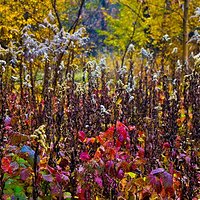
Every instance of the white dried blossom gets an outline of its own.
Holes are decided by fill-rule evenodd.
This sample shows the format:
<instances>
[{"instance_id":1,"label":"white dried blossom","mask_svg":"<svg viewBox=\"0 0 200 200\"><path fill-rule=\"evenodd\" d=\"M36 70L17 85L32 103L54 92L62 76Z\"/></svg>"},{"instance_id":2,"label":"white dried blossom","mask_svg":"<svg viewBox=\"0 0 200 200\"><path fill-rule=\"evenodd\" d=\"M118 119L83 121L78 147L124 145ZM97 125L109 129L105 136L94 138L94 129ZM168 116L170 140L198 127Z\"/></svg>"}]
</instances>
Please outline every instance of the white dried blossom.
<instances>
[{"instance_id":1,"label":"white dried blossom","mask_svg":"<svg viewBox=\"0 0 200 200\"><path fill-rule=\"evenodd\" d=\"M178 52L178 48L176 47L174 47L171 53L174 54L176 54Z\"/></svg>"},{"instance_id":2,"label":"white dried blossom","mask_svg":"<svg viewBox=\"0 0 200 200\"><path fill-rule=\"evenodd\" d=\"M199 17L200 15L200 7L197 7L195 11L193 12L196 14L191 17ZM200 19L199 18L199 20L200 20Z\"/></svg>"},{"instance_id":3,"label":"white dried blossom","mask_svg":"<svg viewBox=\"0 0 200 200\"><path fill-rule=\"evenodd\" d=\"M123 86L124 85L121 79L120 78L117 82L118 85Z\"/></svg>"},{"instance_id":4,"label":"white dried blossom","mask_svg":"<svg viewBox=\"0 0 200 200\"><path fill-rule=\"evenodd\" d=\"M128 48L128 51L126 51L130 53L135 51L135 46L132 44L130 44Z\"/></svg>"},{"instance_id":5,"label":"white dried blossom","mask_svg":"<svg viewBox=\"0 0 200 200\"><path fill-rule=\"evenodd\" d=\"M155 106L154 109L158 111L162 111L162 107L159 105L157 106Z\"/></svg>"},{"instance_id":6,"label":"white dried blossom","mask_svg":"<svg viewBox=\"0 0 200 200\"><path fill-rule=\"evenodd\" d=\"M177 60L177 66L176 71L180 71L182 69L182 65L180 61L181 60Z\"/></svg>"},{"instance_id":7,"label":"white dried blossom","mask_svg":"<svg viewBox=\"0 0 200 200\"><path fill-rule=\"evenodd\" d=\"M195 65L196 65L200 64L200 53L197 54L193 56L193 57L195 61Z\"/></svg>"},{"instance_id":8,"label":"white dried blossom","mask_svg":"<svg viewBox=\"0 0 200 200\"><path fill-rule=\"evenodd\" d=\"M96 61L92 60L94 61L89 61L87 62L87 66L89 69L93 69L96 68L96 64L97 66Z\"/></svg>"},{"instance_id":9,"label":"white dried blossom","mask_svg":"<svg viewBox=\"0 0 200 200\"><path fill-rule=\"evenodd\" d=\"M169 41L171 39L168 34L165 34L162 39L165 41Z\"/></svg>"},{"instance_id":10,"label":"white dried blossom","mask_svg":"<svg viewBox=\"0 0 200 200\"><path fill-rule=\"evenodd\" d=\"M18 81L18 78L14 76L11 76L11 80L14 81Z\"/></svg>"},{"instance_id":11,"label":"white dried blossom","mask_svg":"<svg viewBox=\"0 0 200 200\"><path fill-rule=\"evenodd\" d=\"M91 96L91 100L93 104L94 104L98 103L96 102L95 97L97 95L93 94Z\"/></svg>"},{"instance_id":12,"label":"white dried blossom","mask_svg":"<svg viewBox=\"0 0 200 200\"><path fill-rule=\"evenodd\" d=\"M2 66L2 72L5 72L5 68L6 67Z\"/></svg>"},{"instance_id":13,"label":"white dried blossom","mask_svg":"<svg viewBox=\"0 0 200 200\"><path fill-rule=\"evenodd\" d=\"M45 29L47 27L43 24L39 24L39 27Z\"/></svg>"},{"instance_id":14,"label":"white dried blossom","mask_svg":"<svg viewBox=\"0 0 200 200\"><path fill-rule=\"evenodd\" d=\"M106 67L106 58L104 57L105 58L101 58L100 61L99 66L102 68L100 69L105 69Z\"/></svg>"},{"instance_id":15,"label":"white dried blossom","mask_svg":"<svg viewBox=\"0 0 200 200\"><path fill-rule=\"evenodd\" d=\"M159 73L154 73L153 75L153 79L151 80L155 81L158 81Z\"/></svg>"},{"instance_id":16,"label":"white dried blossom","mask_svg":"<svg viewBox=\"0 0 200 200\"><path fill-rule=\"evenodd\" d=\"M129 99L128 103L129 101L129 103L134 100L134 96L130 96Z\"/></svg>"},{"instance_id":17,"label":"white dried blossom","mask_svg":"<svg viewBox=\"0 0 200 200\"><path fill-rule=\"evenodd\" d=\"M55 19L54 14L53 16L51 9L48 15L48 16L51 22L52 20L52 23Z\"/></svg>"},{"instance_id":18,"label":"white dried blossom","mask_svg":"<svg viewBox=\"0 0 200 200\"><path fill-rule=\"evenodd\" d=\"M106 86L109 86L113 83L113 79L109 79L111 80L107 81Z\"/></svg>"},{"instance_id":19,"label":"white dried blossom","mask_svg":"<svg viewBox=\"0 0 200 200\"><path fill-rule=\"evenodd\" d=\"M178 84L177 83L177 79L174 79L172 83L174 85Z\"/></svg>"},{"instance_id":20,"label":"white dried blossom","mask_svg":"<svg viewBox=\"0 0 200 200\"><path fill-rule=\"evenodd\" d=\"M130 81L127 85L126 90L129 94L130 93L133 91L134 87L134 86L133 84L131 88L131 86Z\"/></svg>"},{"instance_id":21,"label":"white dried blossom","mask_svg":"<svg viewBox=\"0 0 200 200\"><path fill-rule=\"evenodd\" d=\"M25 80L28 81L30 80L30 75L28 73L25 77Z\"/></svg>"},{"instance_id":22,"label":"white dried blossom","mask_svg":"<svg viewBox=\"0 0 200 200\"><path fill-rule=\"evenodd\" d=\"M175 90L170 96L169 100L173 100L177 101L177 91Z\"/></svg>"},{"instance_id":23,"label":"white dried blossom","mask_svg":"<svg viewBox=\"0 0 200 200\"><path fill-rule=\"evenodd\" d=\"M119 75L125 75L127 72L127 67L126 66L122 66L118 71Z\"/></svg>"},{"instance_id":24,"label":"white dried blossom","mask_svg":"<svg viewBox=\"0 0 200 200\"><path fill-rule=\"evenodd\" d=\"M200 35L196 29L194 32L194 34L188 42L197 41L195 42L200 43Z\"/></svg>"},{"instance_id":25,"label":"white dried blossom","mask_svg":"<svg viewBox=\"0 0 200 200\"><path fill-rule=\"evenodd\" d=\"M60 66L59 64L59 68L60 70L64 69L64 61L61 61Z\"/></svg>"},{"instance_id":26,"label":"white dried blossom","mask_svg":"<svg viewBox=\"0 0 200 200\"><path fill-rule=\"evenodd\" d=\"M151 61L152 57L152 54L145 49L143 48L141 48L141 52L142 58L150 59Z\"/></svg>"},{"instance_id":27,"label":"white dried blossom","mask_svg":"<svg viewBox=\"0 0 200 200\"><path fill-rule=\"evenodd\" d=\"M30 31L31 25L27 25L23 27L22 32L23 33L28 31L29 29Z\"/></svg>"},{"instance_id":28,"label":"white dried blossom","mask_svg":"<svg viewBox=\"0 0 200 200\"><path fill-rule=\"evenodd\" d=\"M199 53L195 55L193 55L193 57L195 60L200 59L200 53Z\"/></svg>"},{"instance_id":29,"label":"white dried blossom","mask_svg":"<svg viewBox=\"0 0 200 200\"><path fill-rule=\"evenodd\" d=\"M23 82L23 85L29 88L32 88L32 85L28 82Z\"/></svg>"},{"instance_id":30,"label":"white dried blossom","mask_svg":"<svg viewBox=\"0 0 200 200\"><path fill-rule=\"evenodd\" d=\"M106 109L104 105L100 105L101 114L109 114L109 113Z\"/></svg>"},{"instance_id":31,"label":"white dried blossom","mask_svg":"<svg viewBox=\"0 0 200 200\"><path fill-rule=\"evenodd\" d=\"M2 60L0 60L0 65L6 65L6 61Z\"/></svg>"}]
</instances>

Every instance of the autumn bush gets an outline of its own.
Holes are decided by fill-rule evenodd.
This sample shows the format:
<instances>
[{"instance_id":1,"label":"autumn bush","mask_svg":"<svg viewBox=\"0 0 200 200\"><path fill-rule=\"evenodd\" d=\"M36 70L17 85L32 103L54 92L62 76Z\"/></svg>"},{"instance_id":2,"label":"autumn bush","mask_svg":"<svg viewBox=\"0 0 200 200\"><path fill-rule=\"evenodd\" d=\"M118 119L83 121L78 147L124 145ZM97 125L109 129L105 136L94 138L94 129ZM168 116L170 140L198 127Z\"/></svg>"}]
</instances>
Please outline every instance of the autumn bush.
<instances>
[{"instance_id":1,"label":"autumn bush","mask_svg":"<svg viewBox=\"0 0 200 200\"><path fill-rule=\"evenodd\" d=\"M1 133L0 144L1 148L0 155L1 164L0 177L0 199L87 199L199 199L199 184L200 180L199 167L199 123L200 111L199 63L192 57L189 63L189 69L183 75L180 62L174 60L174 53L170 56L172 67L158 64L160 57L155 57L143 47L140 53L134 52L134 48L128 48L127 66L120 66L116 60L115 70L111 71L105 59L87 61L87 44L88 38L84 28L79 29L72 34L58 28L48 17L40 27L42 31L49 32L49 38L39 38L31 33L31 26L27 26L22 30L20 42L10 43L7 49L1 47L0 95ZM81 80L76 80L77 73L81 74ZM134 54L141 57L135 61Z\"/></svg>"}]
</instances>

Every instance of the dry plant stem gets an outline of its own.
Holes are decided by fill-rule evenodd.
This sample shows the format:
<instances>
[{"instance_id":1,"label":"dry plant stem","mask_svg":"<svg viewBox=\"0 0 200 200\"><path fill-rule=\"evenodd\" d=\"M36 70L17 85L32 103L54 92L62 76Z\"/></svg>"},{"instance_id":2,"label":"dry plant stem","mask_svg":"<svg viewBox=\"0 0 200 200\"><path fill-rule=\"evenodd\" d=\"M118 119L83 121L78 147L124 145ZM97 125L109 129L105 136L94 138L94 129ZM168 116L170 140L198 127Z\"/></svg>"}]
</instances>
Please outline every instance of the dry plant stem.
<instances>
[{"instance_id":1,"label":"dry plant stem","mask_svg":"<svg viewBox=\"0 0 200 200\"><path fill-rule=\"evenodd\" d=\"M70 34L71 30L73 34L74 33L79 22L82 12L83 7L85 3L85 0L81 0L81 1L77 15L77 17L73 24L68 31Z\"/></svg>"},{"instance_id":2,"label":"dry plant stem","mask_svg":"<svg viewBox=\"0 0 200 200\"><path fill-rule=\"evenodd\" d=\"M5 95L3 85L3 73L4 72L0 71L0 104L1 108L0 106L1 111L0 120L0 164L2 163L1 161L4 155L3 156L4 152L4 126L5 110ZM3 170L0 167L0 198L1 200L3 196L3 192L5 185L5 184L3 180L4 174Z\"/></svg>"},{"instance_id":3,"label":"dry plant stem","mask_svg":"<svg viewBox=\"0 0 200 200\"><path fill-rule=\"evenodd\" d=\"M33 196L33 200L37 200L38 198L38 187L37 183L38 175L38 167L37 162L39 147L39 143L37 142L35 151L34 158L33 170L34 174L32 179L33 185L33 190L32 192Z\"/></svg>"},{"instance_id":4,"label":"dry plant stem","mask_svg":"<svg viewBox=\"0 0 200 200\"><path fill-rule=\"evenodd\" d=\"M184 6L183 27L183 56L182 60L183 60L182 66L183 64L182 75L182 81L183 79L183 73L186 73L186 71L188 64L188 18L189 4L189 0L184 0Z\"/></svg>"},{"instance_id":5,"label":"dry plant stem","mask_svg":"<svg viewBox=\"0 0 200 200\"><path fill-rule=\"evenodd\" d=\"M126 47L121 60L121 67L123 67L125 60L126 55L128 51L128 49L130 45L133 41L136 29L136 25L137 25L139 19L143 20L140 15L140 12L142 8L142 4L140 4L139 10L137 14L136 11L135 11L128 6L129 9L137 15L137 17L133 25L133 29L132 34L127 45L126 46ZM121 3L120 0L119 2ZM126 4L125 6L127 6Z\"/></svg>"},{"instance_id":6,"label":"dry plant stem","mask_svg":"<svg viewBox=\"0 0 200 200\"><path fill-rule=\"evenodd\" d=\"M53 8L56 15L57 21L58 21L59 29L60 31L62 29L62 25L59 14L57 8L57 0L51 0L51 3Z\"/></svg>"}]
</instances>

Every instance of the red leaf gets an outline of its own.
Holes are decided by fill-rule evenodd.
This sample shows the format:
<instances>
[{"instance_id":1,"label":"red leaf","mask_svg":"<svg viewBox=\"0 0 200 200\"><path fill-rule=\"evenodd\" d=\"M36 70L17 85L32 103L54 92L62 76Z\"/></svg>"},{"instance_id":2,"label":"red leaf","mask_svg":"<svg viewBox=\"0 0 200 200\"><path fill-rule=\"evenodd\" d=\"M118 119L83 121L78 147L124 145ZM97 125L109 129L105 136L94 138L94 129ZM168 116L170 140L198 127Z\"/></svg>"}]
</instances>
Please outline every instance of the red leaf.
<instances>
[{"instance_id":1,"label":"red leaf","mask_svg":"<svg viewBox=\"0 0 200 200\"><path fill-rule=\"evenodd\" d=\"M55 174L56 172L56 170L48 165L47 168L47 169L51 174Z\"/></svg>"},{"instance_id":2,"label":"red leaf","mask_svg":"<svg viewBox=\"0 0 200 200\"><path fill-rule=\"evenodd\" d=\"M90 160L90 156L89 156L88 152L83 152L80 154L80 158L83 162L84 161Z\"/></svg>"},{"instance_id":3,"label":"red leaf","mask_svg":"<svg viewBox=\"0 0 200 200\"><path fill-rule=\"evenodd\" d=\"M170 146L169 142L165 142L163 145L163 148L166 149L170 148Z\"/></svg>"},{"instance_id":4,"label":"red leaf","mask_svg":"<svg viewBox=\"0 0 200 200\"><path fill-rule=\"evenodd\" d=\"M123 135L119 135L118 139L121 143L124 142L125 138Z\"/></svg>"},{"instance_id":5,"label":"red leaf","mask_svg":"<svg viewBox=\"0 0 200 200\"><path fill-rule=\"evenodd\" d=\"M139 138L140 136L141 138L144 134L144 132L142 131L138 131Z\"/></svg>"},{"instance_id":6,"label":"red leaf","mask_svg":"<svg viewBox=\"0 0 200 200\"><path fill-rule=\"evenodd\" d=\"M107 151L108 156L109 155L111 160L114 160L117 152L118 151L114 148L108 148Z\"/></svg>"},{"instance_id":7,"label":"red leaf","mask_svg":"<svg viewBox=\"0 0 200 200\"><path fill-rule=\"evenodd\" d=\"M4 171L5 172L9 172L7 173L12 174L12 169L10 165L11 161L8 157L3 157L1 161L1 167Z\"/></svg>"},{"instance_id":8,"label":"red leaf","mask_svg":"<svg viewBox=\"0 0 200 200\"><path fill-rule=\"evenodd\" d=\"M115 128L114 126L113 126L109 128L104 132L103 136L107 139L113 139L113 136Z\"/></svg>"},{"instance_id":9,"label":"red leaf","mask_svg":"<svg viewBox=\"0 0 200 200\"><path fill-rule=\"evenodd\" d=\"M56 180L58 183L62 182L62 178L60 174L58 172L56 175Z\"/></svg>"},{"instance_id":10,"label":"red leaf","mask_svg":"<svg viewBox=\"0 0 200 200\"><path fill-rule=\"evenodd\" d=\"M82 186L78 186L77 191L78 194L76 195L78 196L80 200L86 200L85 195L86 190L82 188L80 187Z\"/></svg>"},{"instance_id":11,"label":"red leaf","mask_svg":"<svg viewBox=\"0 0 200 200\"><path fill-rule=\"evenodd\" d=\"M121 147L122 143L123 142L120 142L117 138L116 143L116 148L117 148Z\"/></svg>"},{"instance_id":12,"label":"red leaf","mask_svg":"<svg viewBox=\"0 0 200 200\"><path fill-rule=\"evenodd\" d=\"M84 132L83 131L79 131L78 133L78 137L81 142L83 142L85 140L86 136Z\"/></svg>"},{"instance_id":13,"label":"red leaf","mask_svg":"<svg viewBox=\"0 0 200 200\"><path fill-rule=\"evenodd\" d=\"M122 123L118 121L117 120L117 125L116 126L118 135L119 133L119 138L118 138L121 143L122 141L123 143L124 139L125 141L128 135L127 127Z\"/></svg>"},{"instance_id":14,"label":"red leaf","mask_svg":"<svg viewBox=\"0 0 200 200\"><path fill-rule=\"evenodd\" d=\"M168 197L168 193L169 195L172 199L176 199L175 198L174 188L173 187L169 187L165 189L166 194Z\"/></svg>"},{"instance_id":15,"label":"red leaf","mask_svg":"<svg viewBox=\"0 0 200 200\"><path fill-rule=\"evenodd\" d=\"M105 143L104 142L103 137L102 139L102 135L98 135L100 136L96 136L97 141L101 144Z\"/></svg>"}]
</instances>

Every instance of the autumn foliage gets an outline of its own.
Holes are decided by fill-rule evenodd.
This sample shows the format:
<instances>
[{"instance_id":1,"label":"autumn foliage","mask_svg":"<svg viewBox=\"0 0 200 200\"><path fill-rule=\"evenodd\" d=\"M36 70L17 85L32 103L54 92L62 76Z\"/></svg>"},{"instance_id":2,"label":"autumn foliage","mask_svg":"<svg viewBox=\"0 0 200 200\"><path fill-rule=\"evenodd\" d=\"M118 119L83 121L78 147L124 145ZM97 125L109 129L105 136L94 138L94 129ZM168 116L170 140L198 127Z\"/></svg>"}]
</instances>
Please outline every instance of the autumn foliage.
<instances>
[{"instance_id":1,"label":"autumn foliage","mask_svg":"<svg viewBox=\"0 0 200 200\"><path fill-rule=\"evenodd\" d=\"M138 40L146 34L139 35L142 26L137 29L137 23L146 24L152 24L152 32L155 28L148 12L145 16L135 13L137 19L133 26L137 31L131 37L126 48L127 37L125 42L117 36L120 42L113 46L117 47L123 43L121 50L126 49L122 56L114 54L112 47L107 56L101 52L101 58L95 58L91 56L92 49L87 29L79 24L82 11L86 16L84 2L80 0L79 11L70 29L59 16L58 7L65 14L61 3L56 6L56 1L52 1L53 9L43 21L39 21L41 13L37 13L35 21L31 18L35 15L27 9L26 22L19 17L19 25L14 35L6 35L14 30L9 26L3 25L3 35L0 48L0 200L21 200L78 199L82 200L135 199L189 199L196 200L200 198L199 148L200 110L200 75L199 71L200 57L199 50L197 46L200 37L197 30L187 43L194 51L188 59L187 63L182 62L174 41L180 31L178 27L172 36L159 34L149 32L148 38L142 38L141 44ZM106 16L117 32L123 23L119 20L110 19L107 13L102 10L97 14ZM121 10L114 4L118 10L115 14L122 15L122 19L126 19L125 11L130 10L128 2L124 1ZM168 16L178 4L173 4L165 13L165 20L169 20ZM10 0L1 10L10 9L17 4ZM156 15L160 16L153 7L149 5L150 11ZM150 35L156 39L156 43L149 44ZM13 14L11 19L5 18L6 23L12 21L17 18ZM142 0L138 11L146 8ZM31 1L33 6L37 6L35 1ZM196 18L200 13L196 8ZM162 24L166 29L164 20ZM89 7L94 5L85 4ZM70 2L75 5L75 1ZM115 37L112 42L114 45ZM45 8L42 13L46 12Z\"/></svg>"}]
</instances>

